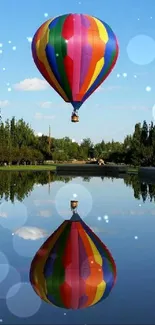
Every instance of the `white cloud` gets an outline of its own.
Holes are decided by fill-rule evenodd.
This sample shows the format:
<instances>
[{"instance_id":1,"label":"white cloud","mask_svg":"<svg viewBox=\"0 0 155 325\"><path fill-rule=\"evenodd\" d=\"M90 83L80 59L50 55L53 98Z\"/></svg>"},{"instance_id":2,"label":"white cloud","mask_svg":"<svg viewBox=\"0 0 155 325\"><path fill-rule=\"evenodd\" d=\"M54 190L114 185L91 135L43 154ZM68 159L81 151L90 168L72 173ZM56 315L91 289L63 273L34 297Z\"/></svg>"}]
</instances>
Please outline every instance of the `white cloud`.
<instances>
[{"instance_id":1,"label":"white cloud","mask_svg":"<svg viewBox=\"0 0 155 325\"><path fill-rule=\"evenodd\" d=\"M93 232L96 233L107 233L107 232L104 228L100 227L90 227Z\"/></svg>"},{"instance_id":2,"label":"white cloud","mask_svg":"<svg viewBox=\"0 0 155 325\"><path fill-rule=\"evenodd\" d=\"M32 41L32 37L27 37L28 42L31 43Z\"/></svg>"},{"instance_id":3,"label":"white cloud","mask_svg":"<svg viewBox=\"0 0 155 325\"><path fill-rule=\"evenodd\" d=\"M122 89L122 87L118 86L113 86L103 87L102 85L98 87L96 91L101 92L106 92L118 90Z\"/></svg>"},{"instance_id":4,"label":"white cloud","mask_svg":"<svg viewBox=\"0 0 155 325\"><path fill-rule=\"evenodd\" d=\"M49 210L41 210L38 212L38 216L48 218L46 217L51 217L51 211Z\"/></svg>"},{"instance_id":5,"label":"white cloud","mask_svg":"<svg viewBox=\"0 0 155 325\"><path fill-rule=\"evenodd\" d=\"M1 100L0 103L0 108L3 108L8 106L9 105L9 101L7 100Z\"/></svg>"},{"instance_id":6,"label":"white cloud","mask_svg":"<svg viewBox=\"0 0 155 325\"><path fill-rule=\"evenodd\" d=\"M52 119L56 118L55 117L54 115L44 115L38 112L37 112L34 117L36 119L42 119L40 120L45 119L49 119L47 120Z\"/></svg>"},{"instance_id":7,"label":"white cloud","mask_svg":"<svg viewBox=\"0 0 155 325\"><path fill-rule=\"evenodd\" d=\"M25 80L21 81L13 86L14 88L14 89L22 91L35 91L44 90L48 88L49 87L48 83L44 80L37 78L29 78L27 79L23 79Z\"/></svg>"},{"instance_id":8,"label":"white cloud","mask_svg":"<svg viewBox=\"0 0 155 325\"><path fill-rule=\"evenodd\" d=\"M53 105L54 104L50 101L47 101L40 103L40 107L43 108L51 108Z\"/></svg>"},{"instance_id":9,"label":"white cloud","mask_svg":"<svg viewBox=\"0 0 155 325\"><path fill-rule=\"evenodd\" d=\"M48 200L33 200L33 202L35 206L39 206L43 204L55 204L55 201L50 199Z\"/></svg>"},{"instance_id":10,"label":"white cloud","mask_svg":"<svg viewBox=\"0 0 155 325\"><path fill-rule=\"evenodd\" d=\"M9 217L7 216L9 215L5 212L0 212L0 217L5 218Z\"/></svg>"},{"instance_id":11,"label":"white cloud","mask_svg":"<svg viewBox=\"0 0 155 325\"><path fill-rule=\"evenodd\" d=\"M123 89L122 88L121 86L110 86L108 87L102 87L102 90L105 91L111 91Z\"/></svg>"},{"instance_id":12,"label":"white cloud","mask_svg":"<svg viewBox=\"0 0 155 325\"><path fill-rule=\"evenodd\" d=\"M35 227L22 227L18 229L13 233L16 235L17 235L22 238L26 240L35 240L46 237L48 234L45 230Z\"/></svg>"}]
</instances>

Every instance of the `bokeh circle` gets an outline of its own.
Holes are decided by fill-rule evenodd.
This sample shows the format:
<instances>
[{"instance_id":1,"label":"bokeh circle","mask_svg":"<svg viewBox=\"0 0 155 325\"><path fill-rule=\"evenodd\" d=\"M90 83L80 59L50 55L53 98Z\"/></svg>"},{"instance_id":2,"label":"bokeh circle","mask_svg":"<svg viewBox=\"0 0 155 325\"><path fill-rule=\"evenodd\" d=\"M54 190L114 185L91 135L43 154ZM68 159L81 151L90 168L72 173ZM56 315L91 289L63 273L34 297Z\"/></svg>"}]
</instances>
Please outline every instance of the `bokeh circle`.
<instances>
[{"instance_id":1,"label":"bokeh circle","mask_svg":"<svg viewBox=\"0 0 155 325\"><path fill-rule=\"evenodd\" d=\"M61 217L66 220L70 219L70 218L72 214L70 206L70 201L73 200L77 200L78 202L78 212L81 218L85 218L90 212L92 208L92 202L93 204L92 196L88 190L82 185L78 184L74 183L76 184L68 184L62 187L61 188L57 193L55 199L56 210Z\"/></svg>"},{"instance_id":2,"label":"bokeh circle","mask_svg":"<svg viewBox=\"0 0 155 325\"><path fill-rule=\"evenodd\" d=\"M7 258L4 253L0 251L0 283L4 281L4 280L7 276L9 272L9 263Z\"/></svg>"},{"instance_id":3,"label":"bokeh circle","mask_svg":"<svg viewBox=\"0 0 155 325\"><path fill-rule=\"evenodd\" d=\"M3 282L0 283L0 299L6 299L6 297L7 293L11 286L12 286L20 282L21 280L20 272L17 271L14 267L10 265L9 268L8 274L7 275L3 281Z\"/></svg>"},{"instance_id":4,"label":"bokeh circle","mask_svg":"<svg viewBox=\"0 0 155 325\"><path fill-rule=\"evenodd\" d=\"M0 206L0 225L4 228L11 230L13 230L22 226L26 223L28 217L27 210L26 206L22 203L18 201L16 201L13 203L10 201L4 201Z\"/></svg>"},{"instance_id":5,"label":"bokeh circle","mask_svg":"<svg viewBox=\"0 0 155 325\"><path fill-rule=\"evenodd\" d=\"M127 53L130 60L134 63L138 65L146 65L151 63L155 58L155 40L151 37L147 35L140 34L132 38L129 42L127 46Z\"/></svg>"},{"instance_id":6,"label":"bokeh circle","mask_svg":"<svg viewBox=\"0 0 155 325\"><path fill-rule=\"evenodd\" d=\"M19 282L11 287L8 292L6 298L6 303L9 310L12 314L18 317L23 318L27 318L32 316L36 314L40 308L42 302L40 298L38 297L29 283L25 283Z\"/></svg>"}]
</instances>

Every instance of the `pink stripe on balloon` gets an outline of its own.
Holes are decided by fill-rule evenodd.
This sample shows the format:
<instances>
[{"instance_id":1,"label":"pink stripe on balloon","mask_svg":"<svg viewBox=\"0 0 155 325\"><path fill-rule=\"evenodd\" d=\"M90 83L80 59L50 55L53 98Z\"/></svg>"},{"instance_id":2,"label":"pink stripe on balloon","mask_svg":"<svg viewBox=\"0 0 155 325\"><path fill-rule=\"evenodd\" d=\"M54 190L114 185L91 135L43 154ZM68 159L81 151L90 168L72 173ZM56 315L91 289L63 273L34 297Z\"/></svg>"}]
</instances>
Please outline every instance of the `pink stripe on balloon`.
<instances>
[{"instance_id":1,"label":"pink stripe on balloon","mask_svg":"<svg viewBox=\"0 0 155 325\"><path fill-rule=\"evenodd\" d=\"M73 101L76 101L76 96L77 96L79 92L80 80L81 60L81 41L82 37L81 32L81 16L76 14L77 15L73 15L74 27L74 33L73 37L69 40L68 45L68 56L72 58L73 62L73 74L72 93Z\"/></svg>"}]
</instances>

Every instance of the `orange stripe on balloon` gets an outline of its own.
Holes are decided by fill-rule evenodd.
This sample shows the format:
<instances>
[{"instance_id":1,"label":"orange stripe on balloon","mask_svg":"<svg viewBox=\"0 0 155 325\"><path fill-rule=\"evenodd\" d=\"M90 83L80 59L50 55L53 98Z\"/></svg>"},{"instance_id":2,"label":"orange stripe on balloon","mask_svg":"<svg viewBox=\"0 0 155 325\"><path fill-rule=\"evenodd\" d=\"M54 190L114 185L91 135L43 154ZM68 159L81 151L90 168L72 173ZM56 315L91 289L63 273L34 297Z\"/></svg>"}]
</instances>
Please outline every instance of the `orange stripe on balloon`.
<instances>
[{"instance_id":1,"label":"orange stripe on balloon","mask_svg":"<svg viewBox=\"0 0 155 325\"><path fill-rule=\"evenodd\" d=\"M117 39L116 40L116 54L114 59L110 68L101 80L94 89L93 89L85 100L87 100L95 91L104 81L112 71L114 68L118 57L118 53L119 49Z\"/></svg>"}]
</instances>

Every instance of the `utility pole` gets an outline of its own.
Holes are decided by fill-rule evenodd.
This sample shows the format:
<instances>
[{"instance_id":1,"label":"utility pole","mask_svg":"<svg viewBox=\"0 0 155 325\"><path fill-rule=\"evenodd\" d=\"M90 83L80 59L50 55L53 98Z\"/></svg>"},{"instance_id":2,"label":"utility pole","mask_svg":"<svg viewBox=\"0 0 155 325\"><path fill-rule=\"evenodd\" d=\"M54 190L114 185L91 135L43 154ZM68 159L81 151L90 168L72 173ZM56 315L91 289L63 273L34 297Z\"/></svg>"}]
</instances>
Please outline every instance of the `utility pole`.
<instances>
[{"instance_id":1,"label":"utility pole","mask_svg":"<svg viewBox=\"0 0 155 325\"><path fill-rule=\"evenodd\" d=\"M49 147L49 155L51 151L51 127L49 125L49 139L48 143Z\"/></svg>"}]
</instances>

